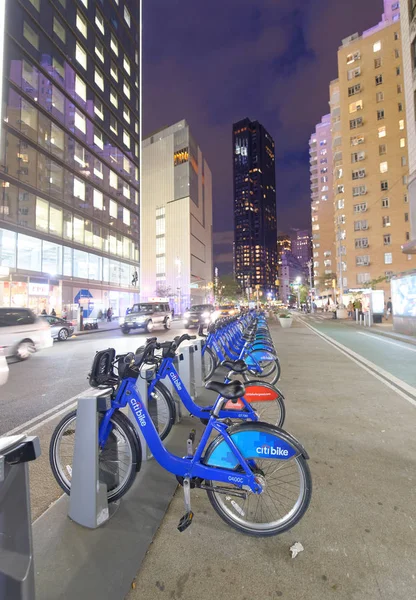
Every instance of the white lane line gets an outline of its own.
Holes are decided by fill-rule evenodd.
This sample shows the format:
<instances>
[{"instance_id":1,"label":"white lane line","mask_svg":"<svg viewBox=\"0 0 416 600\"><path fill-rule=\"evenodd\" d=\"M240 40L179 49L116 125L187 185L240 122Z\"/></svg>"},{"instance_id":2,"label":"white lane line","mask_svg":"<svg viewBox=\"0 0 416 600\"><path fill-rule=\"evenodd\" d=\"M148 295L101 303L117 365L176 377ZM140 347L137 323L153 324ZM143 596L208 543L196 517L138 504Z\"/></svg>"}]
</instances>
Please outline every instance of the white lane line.
<instances>
[{"instance_id":1,"label":"white lane line","mask_svg":"<svg viewBox=\"0 0 416 600\"><path fill-rule=\"evenodd\" d=\"M24 423L9 431L1 435L6 436L14 435L24 429L26 432L33 431L33 427L29 430L25 429L40 420L43 420L35 426L36 427L45 423L59 415L70 407L69 405L73 405L79 396L87 393L88 392L94 391L93 388L88 388L75 396L46 411ZM54 413L51 418L45 420L44 417L46 417ZM59 411L59 410L65 406L64 410Z\"/></svg>"},{"instance_id":2,"label":"white lane line","mask_svg":"<svg viewBox=\"0 0 416 600\"><path fill-rule=\"evenodd\" d=\"M407 346L406 347L406 342L401 342L401 343L390 340L385 338L380 335L367 333L365 332L360 332L359 330L358 334L363 335L394 345L406 350L413 351L411 352L416 352L416 348L412 348Z\"/></svg>"},{"instance_id":3,"label":"white lane line","mask_svg":"<svg viewBox=\"0 0 416 600\"><path fill-rule=\"evenodd\" d=\"M311 329L314 333L358 365L359 366L392 390L416 407L416 400L402 390L406 390L411 395L416 397L416 389L405 382L399 379L360 355L326 335L322 333L304 321L303 320L305 326Z\"/></svg>"}]
</instances>

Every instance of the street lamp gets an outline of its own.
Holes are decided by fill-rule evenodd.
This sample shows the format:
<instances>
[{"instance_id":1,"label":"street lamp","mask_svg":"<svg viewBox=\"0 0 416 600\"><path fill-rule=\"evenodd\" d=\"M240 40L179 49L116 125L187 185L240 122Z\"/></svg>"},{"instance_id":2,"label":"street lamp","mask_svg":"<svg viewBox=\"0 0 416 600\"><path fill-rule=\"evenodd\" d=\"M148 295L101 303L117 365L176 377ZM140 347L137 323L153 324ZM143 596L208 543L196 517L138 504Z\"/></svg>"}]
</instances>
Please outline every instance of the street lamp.
<instances>
[{"instance_id":1,"label":"street lamp","mask_svg":"<svg viewBox=\"0 0 416 600\"><path fill-rule=\"evenodd\" d=\"M300 286L302 279L300 276L297 276L295 280L295 281L297 285L297 296L298 304L298 308L299 310L301 306L300 299Z\"/></svg>"}]
</instances>

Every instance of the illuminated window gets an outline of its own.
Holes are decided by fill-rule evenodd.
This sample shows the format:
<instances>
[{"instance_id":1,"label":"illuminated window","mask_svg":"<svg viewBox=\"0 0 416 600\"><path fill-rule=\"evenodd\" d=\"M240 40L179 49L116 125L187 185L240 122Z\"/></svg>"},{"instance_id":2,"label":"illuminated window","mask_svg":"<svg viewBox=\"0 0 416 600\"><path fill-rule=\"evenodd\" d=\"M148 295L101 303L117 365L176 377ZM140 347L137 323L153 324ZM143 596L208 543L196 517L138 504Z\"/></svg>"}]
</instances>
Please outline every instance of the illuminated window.
<instances>
[{"instance_id":1,"label":"illuminated window","mask_svg":"<svg viewBox=\"0 0 416 600\"><path fill-rule=\"evenodd\" d=\"M130 147L130 136L126 130L124 130L123 133L123 142L129 149Z\"/></svg>"},{"instance_id":2,"label":"illuminated window","mask_svg":"<svg viewBox=\"0 0 416 600\"><path fill-rule=\"evenodd\" d=\"M118 44L117 40L113 34L111 33L110 43L110 47L113 52L118 56Z\"/></svg>"},{"instance_id":3,"label":"illuminated window","mask_svg":"<svg viewBox=\"0 0 416 600\"><path fill-rule=\"evenodd\" d=\"M116 136L118 133L118 124L116 118L112 115L110 115L110 129Z\"/></svg>"},{"instance_id":4,"label":"illuminated window","mask_svg":"<svg viewBox=\"0 0 416 600\"><path fill-rule=\"evenodd\" d=\"M49 203L40 198L36 198L36 229L43 231L48 231L49 214Z\"/></svg>"},{"instance_id":5,"label":"illuminated window","mask_svg":"<svg viewBox=\"0 0 416 600\"><path fill-rule=\"evenodd\" d=\"M358 101L350 103L349 106L349 112L352 113L353 113L359 110L362 110L363 106L363 104L362 100L358 100Z\"/></svg>"},{"instance_id":6,"label":"illuminated window","mask_svg":"<svg viewBox=\"0 0 416 600\"><path fill-rule=\"evenodd\" d=\"M85 83L82 79L82 78L77 75L75 77L75 93L84 101L86 101L87 97L87 87Z\"/></svg>"},{"instance_id":7,"label":"illuminated window","mask_svg":"<svg viewBox=\"0 0 416 600\"><path fill-rule=\"evenodd\" d=\"M74 197L78 198L84 201L85 199L85 183L81 180L76 177L74 177L73 188L73 193Z\"/></svg>"},{"instance_id":8,"label":"illuminated window","mask_svg":"<svg viewBox=\"0 0 416 600\"><path fill-rule=\"evenodd\" d=\"M117 218L118 213L117 204L116 202L110 199L109 204L109 213L110 217L115 218Z\"/></svg>"},{"instance_id":9,"label":"illuminated window","mask_svg":"<svg viewBox=\"0 0 416 600\"><path fill-rule=\"evenodd\" d=\"M406 142L405 138L400 138L400 147L402 148L406 146Z\"/></svg>"},{"instance_id":10,"label":"illuminated window","mask_svg":"<svg viewBox=\"0 0 416 600\"><path fill-rule=\"evenodd\" d=\"M115 61L111 61L110 69L110 73L113 78L116 80L114 81L118 81L118 70L116 64L113 62Z\"/></svg>"},{"instance_id":11,"label":"illuminated window","mask_svg":"<svg viewBox=\"0 0 416 600\"><path fill-rule=\"evenodd\" d=\"M81 0L82 4L83 3L86 8L88 8L88 0Z\"/></svg>"},{"instance_id":12,"label":"illuminated window","mask_svg":"<svg viewBox=\"0 0 416 600\"><path fill-rule=\"evenodd\" d=\"M384 260L385 264L392 264L392 253L385 253L384 256Z\"/></svg>"},{"instance_id":13,"label":"illuminated window","mask_svg":"<svg viewBox=\"0 0 416 600\"><path fill-rule=\"evenodd\" d=\"M118 187L118 177L116 173L110 170L109 181L110 186L117 189Z\"/></svg>"},{"instance_id":14,"label":"illuminated window","mask_svg":"<svg viewBox=\"0 0 416 600\"><path fill-rule=\"evenodd\" d=\"M110 100L113 105L117 108L118 106L118 99L117 94L114 88L111 88L110 91Z\"/></svg>"},{"instance_id":15,"label":"illuminated window","mask_svg":"<svg viewBox=\"0 0 416 600\"><path fill-rule=\"evenodd\" d=\"M104 35L105 31L104 24L104 19L101 13L97 10L96 9L95 22L96 24L101 33Z\"/></svg>"},{"instance_id":16,"label":"illuminated window","mask_svg":"<svg viewBox=\"0 0 416 600\"><path fill-rule=\"evenodd\" d=\"M129 123L130 123L130 111L126 105L124 105L123 114L124 119Z\"/></svg>"},{"instance_id":17,"label":"illuminated window","mask_svg":"<svg viewBox=\"0 0 416 600\"><path fill-rule=\"evenodd\" d=\"M83 114L82 114L76 109L75 108L75 112L74 121L75 125L81 132L85 134L86 132L86 119Z\"/></svg>"},{"instance_id":18,"label":"illuminated window","mask_svg":"<svg viewBox=\"0 0 416 600\"><path fill-rule=\"evenodd\" d=\"M129 12L126 6L124 6L124 19L128 26L129 28L131 25L131 17Z\"/></svg>"},{"instance_id":19,"label":"illuminated window","mask_svg":"<svg viewBox=\"0 0 416 600\"><path fill-rule=\"evenodd\" d=\"M377 52L381 50L381 41L378 41L373 44L373 52Z\"/></svg>"},{"instance_id":20,"label":"illuminated window","mask_svg":"<svg viewBox=\"0 0 416 600\"><path fill-rule=\"evenodd\" d=\"M380 173L386 173L388 170L388 165L387 161L385 161L380 163Z\"/></svg>"},{"instance_id":21,"label":"illuminated window","mask_svg":"<svg viewBox=\"0 0 416 600\"><path fill-rule=\"evenodd\" d=\"M38 12L40 9L40 0L29 0L30 2Z\"/></svg>"},{"instance_id":22,"label":"illuminated window","mask_svg":"<svg viewBox=\"0 0 416 600\"><path fill-rule=\"evenodd\" d=\"M124 81L123 87L123 91L127 98L130 99L130 93L131 95L130 88L130 87L126 81Z\"/></svg>"},{"instance_id":23,"label":"illuminated window","mask_svg":"<svg viewBox=\"0 0 416 600\"><path fill-rule=\"evenodd\" d=\"M53 19L53 31L60 39L64 44L66 41L66 31L64 27L60 21L55 17Z\"/></svg>"},{"instance_id":24,"label":"illuminated window","mask_svg":"<svg viewBox=\"0 0 416 600\"><path fill-rule=\"evenodd\" d=\"M78 11L77 10L76 22L76 26L77 28L86 39L87 37L87 30L88 30L87 26L87 22L83 15Z\"/></svg>"},{"instance_id":25,"label":"illuminated window","mask_svg":"<svg viewBox=\"0 0 416 600\"><path fill-rule=\"evenodd\" d=\"M94 81L96 84L101 90L102 91L104 91L104 77L102 73L99 69L96 68L95 70L94 77Z\"/></svg>"},{"instance_id":26,"label":"illuminated window","mask_svg":"<svg viewBox=\"0 0 416 600\"><path fill-rule=\"evenodd\" d=\"M381 138L386 136L386 126L383 126L378 128L378 137Z\"/></svg>"},{"instance_id":27,"label":"illuminated window","mask_svg":"<svg viewBox=\"0 0 416 600\"><path fill-rule=\"evenodd\" d=\"M79 64L85 69L87 69L87 54L83 47L77 42L76 44L76 48L75 57Z\"/></svg>"},{"instance_id":28,"label":"illuminated window","mask_svg":"<svg viewBox=\"0 0 416 600\"><path fill-rule=\"evenodd\" d=\"M39 37L37 33L25 22L24 21L23 32L24 38L33 46L38 50L39 48Z\"/></svg>"},{"instance_id":29,"label":"illuminated window","mask_svg":"<svg viewBox=\"0 0 416 600\"><path fill-rule=\"evenodd\" d=\"M123 209L123 223L129 226L130 226L130 212L128 209L124 208Z\"/></svg>"},{"instance_id":30,"label":"illuminated window","mask_svg":"<svg viewBox=\"0 0 416 600\"><path fill-rule=\"evenodd\" d=\"M104 62L104 47L101 42L97 38L95 42L95 54L99 57L102 62Z\"/></svg>"},{"instance_id":31,"label":"illuminated window","mask_svg":"<svg viewBox=\"0 0 416 600\"><path fill-rule=\"evenodd\" d=\"M129 76L131 73L131 67L129 59L128 59L125 54L123 60L123 65L125 70L128 74Z\"/></svg>"},{"instance_id":32,"label":"illuminated window","mask_svg":"<svg viewBox=\"0 0 416 600\"><path fill-rule=\"evenodd\" d=\"M399 120L399 129L402 130L404 129L404 120L402 119L403 120Z\"/></svg>"},{"instance_id":33,"label":"illuminated window","mask_svg":"<svg viewBox=\"0 0 416 600\"><path fill-rule=\"evenodd\" d=\"M382 219L382 223L383 227L390 227L391 223L390 221L390 217L388 216L383 216Z\"/></svg>"},{"instance_id":34,"label":"illuminated window","mask_svg":"<svg viewBox=\"0 0 416 600\"><path fill-rule=\"evenodd\" d=\"M94 113L102 120L104 119L103 106L102 102L100 100L96 99L95 98L94 105Z\"/></svg>"},{"instance_id":35,"label":"illuminated window","mask_svg":"<svg viewBox=\"0 0 416 600\"><path fill-rule=\"evenodd\" d=\"M94 189L93 192L93 204L94 208L101 210L103 210L103 193L98 190Z\"/></svg>"},{"instance_id":36,"label":"illuminated window","mask_svg":"<svg viewBox=\"0 0 416 600\"><path fill-rule=\"evenodd\" d=\"M104 146L103 141L103 136L101 132L101 131L96 128L94 128L94 144L98 146L99 148L103 149Z\"/></svg>"}]
</instances>

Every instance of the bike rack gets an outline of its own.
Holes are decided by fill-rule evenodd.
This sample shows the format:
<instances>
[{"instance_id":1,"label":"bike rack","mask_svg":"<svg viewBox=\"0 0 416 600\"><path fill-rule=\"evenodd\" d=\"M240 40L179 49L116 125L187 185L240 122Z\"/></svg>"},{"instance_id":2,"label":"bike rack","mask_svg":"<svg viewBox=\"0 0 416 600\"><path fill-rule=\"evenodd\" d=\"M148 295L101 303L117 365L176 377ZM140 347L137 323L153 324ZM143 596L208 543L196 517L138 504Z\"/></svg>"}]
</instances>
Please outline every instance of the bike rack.
<instances>
[{"instance_id":1,"label":"bike rack","mask_svg":"<svg viewBox=\"0 0 416 600\"><path fill-rule=\"evenodd\" d=\"M97 528L109 519L110 513L107 498L107 485L99 480L111 476L107 473L100 473L99 468L98 425L98 418L99 412L104 412L111 407L111 390L98 390L89 395L78 398L74 453L73 458L71 488L68 515L70 519L82 526L92 529ZM118 503L111 503L111 515L118 507Z\"/></svg>"},{"instance_id":2,"label":"bike rack","mask_svg":"<svg viewBox=\"0 0 416 600\"><path fill-rule=\"evenodd\" d=\"M197 388L203 387L202 366L202 339L198 339L193 341L192 345L193 351L192 355L193 359L193 372L194 376L195 396L197 396Z\"/></svg>"},{"instance_id":3,"label":"bike rack","mask_svg":"<svg viewBox=\"0 0 416 600\"><path fill-rule=\"evenodd\" d=\"M178 372L181 379L185 387L189 392L192 398L195 400L195 388L194 383L192 380L192 369L191 362L193 355L191 351L192 347L192 343L186 342L188 343L183 343L180 347L178 358Z\"/></svg>"},{"instance_id":4,"label":"bike rack","mask_svg":"<svg viewBox=\"0 0 416 600\"><path fill-rule=\"evenodd\" d=\"M176 390L169 376L163 380L163 384L167 387L171 394L175 402L176 408L176 423L179 423L181 420L183 415L182 408L182 403L180 399L177 394ZM174 360L174 366L179 373L179 359L178 354Z\"/></svg>"},{"instance_id":5,"label":"bike rack","mask_svg":"<svg viewBox=\"0 0 416 600\"><path fill-rule=\"evenodd\" d=\"M29 476L27 462L34 460L41 455L39 440L36 436L19 435L0 438L0 598L10 600L35 600L35 594L32 535L30 499Z\"/></svg>"}]
</instances>

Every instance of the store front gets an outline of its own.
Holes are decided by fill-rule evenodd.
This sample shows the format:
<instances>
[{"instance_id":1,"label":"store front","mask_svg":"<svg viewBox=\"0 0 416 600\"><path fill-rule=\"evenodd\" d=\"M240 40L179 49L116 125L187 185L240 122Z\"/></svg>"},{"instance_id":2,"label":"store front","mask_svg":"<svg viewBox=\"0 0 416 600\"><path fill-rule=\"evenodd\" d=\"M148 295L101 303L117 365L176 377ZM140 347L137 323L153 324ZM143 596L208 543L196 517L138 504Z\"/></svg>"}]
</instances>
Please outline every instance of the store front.
<instances>
[{"instance_id":1,"label":"store front","mask_svg":"<svg viewBox=\"0 0 416 600\"><path fill-rule=\"evenodd\" d=\"M60 282L56 280L48 280L48 279L14 276L7 281L0 281L0 305L12 307L29 307L35 314L39 314L44 310L49 313L54 309L59 315L61 311L61 289Z\"/></svg>"}]
</instances>

